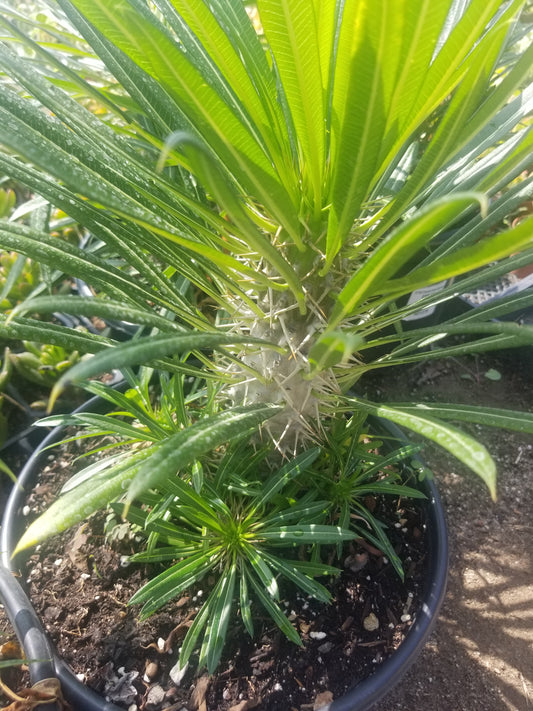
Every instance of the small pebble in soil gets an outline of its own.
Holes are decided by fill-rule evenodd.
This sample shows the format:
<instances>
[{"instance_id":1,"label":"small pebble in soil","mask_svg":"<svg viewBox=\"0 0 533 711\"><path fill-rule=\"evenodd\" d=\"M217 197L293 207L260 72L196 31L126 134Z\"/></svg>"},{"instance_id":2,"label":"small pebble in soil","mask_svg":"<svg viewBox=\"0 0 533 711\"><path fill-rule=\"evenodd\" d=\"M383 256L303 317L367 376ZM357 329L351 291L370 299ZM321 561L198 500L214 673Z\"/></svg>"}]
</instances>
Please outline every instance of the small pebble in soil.
<instances>
[{"instance_id":1,"label":"small pebble in soil","mask_svg":"<svg viewBox=\"0 0 533 711\"><path fill-rule=\"evenodd\" d=\"M145 670L144 679L147 682L154 680L158 673L159 669L157 662L153 662L149 661L151 662L147 662Z\"/></svg>"},{"instance_id":2,"label":"small pebble in soil","mask_svg":"<svg viewBox=\"0 0 533 711\"><path fill-rule=\"evenodd\" d=\"M328 708L333 701L333 694L329 691L325 691L320 693L319 693L315 699L313 706L313 711L318 711L321 709Z\"/></svg>"},{"instance_id":3,"label":"small pebble in soil","mask_svg":"<svg viewBox=\"0 0 533 711\"><path fill-rule=\"evenodd\" d=\"M155 684L149 688L146 699L146 703L145 707L146 711L155 710L160 708L165 698L165 692L161 685Z\"/></svg>"},{"instance_id":4,"label":"small pebble in soil","mask_svg":"<svg viewBox=\"0 0 533 711\"><path fill-rule=\"evenodd\" d=\"M309 636L313 639L317 640L321 640L325 639L327 635L325 632L319 632L310 632Z\"/></svg>"},{"instance_id":5,"label":"small pebble in soil","mask_svg":"<svg viewBox=\"0 0 533 711\"><path fill-rule=\"evenodd\" d=\"M375 614L372 611L368 616L364 618L363 622L363 626L365 630L370 631L376 631L379 627L379 621Z\"/></svg>"},{"instance_id":6,"label":"small pebble in soil","mask_svg":"<svg viewBox=\"0 0 533 711\"><path fill-rule=\"evenodd\" d=\"M362 569L367 565L369 558L368 553L364 552L356 553L345 558L344 563L344 567L356 572Z\"/></svg>"}]
</instances>

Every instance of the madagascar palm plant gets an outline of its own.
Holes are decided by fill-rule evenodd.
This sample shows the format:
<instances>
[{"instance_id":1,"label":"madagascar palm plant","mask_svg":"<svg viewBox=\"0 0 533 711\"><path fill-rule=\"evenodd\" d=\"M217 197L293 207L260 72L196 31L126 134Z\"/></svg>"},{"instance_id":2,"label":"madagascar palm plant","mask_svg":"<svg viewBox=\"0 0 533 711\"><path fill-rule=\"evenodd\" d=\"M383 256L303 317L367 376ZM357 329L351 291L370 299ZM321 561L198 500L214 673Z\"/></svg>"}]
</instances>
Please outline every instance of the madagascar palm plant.
<instances>
[{"instance_id":1,"label":"madagascar palm plant","mask_svg":"<svg viewBox=\"0 0 533 711\"><path fill-rule=\"evenodd\" d=\"M0 224L0 245L83 280L97 292L96 298L41 296L30 299L1 318L4 337L54 343L94 356L73 368L56 386L52 400L67 382L82 382L100 372L140 365L203 378L212 385L216 407L192 425L190 442L177 432L181 447L154 445L161 469L135 459L126 500L161 485L184 463L182 444L187 447L186 467L205 451L256 425L275 457L296 456L309 445L326 444L343 413L378 414L441 444L474 470L495 491L495 465L483 446L447 421L451 418L533 432L533 415L467 406L375 403L357 396L364 373L380 370L386 394L386 368L423 360L532 343L532 327L493 320L532 302L532 294L519 294L425 328L407 327L407 317L473 289L533 261L532 217L509 229L504 219L532 196L531 131L527 119L533 100L528 80L533 54L520 13L525 0L389 0L373 3L360 0L194 0L54 0L47 1L35 19L7 7L2 16L0 108L0 169L70 216L85 230L90 246L83 249L53 240L42 207L40 227L6 220ZM59 326L42 325L25 314L55 312L118 318L140 325L136 339L126 344ZM124 470L87 494L77 520L123 492ZM55 531L75 521L50 508ZM79 495L74 487L61 501L74 503ZM35 527L20 547L40 539Z\"/></svg>"}]
</instances>

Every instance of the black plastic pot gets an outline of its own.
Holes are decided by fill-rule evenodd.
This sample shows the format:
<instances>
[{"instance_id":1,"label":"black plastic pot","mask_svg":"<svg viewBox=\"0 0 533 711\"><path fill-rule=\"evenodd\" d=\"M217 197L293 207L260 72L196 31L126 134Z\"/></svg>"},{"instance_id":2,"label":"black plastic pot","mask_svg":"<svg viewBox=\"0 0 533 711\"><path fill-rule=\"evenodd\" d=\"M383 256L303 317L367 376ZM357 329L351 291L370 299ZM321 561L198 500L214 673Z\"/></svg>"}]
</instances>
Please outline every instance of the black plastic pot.
<instances>
[{"instance_id":1,"label":"black plastic pot","mask_svg":"<svg viewBox=\"0 0 533 711\"><path fill-rule=\"evenodd\" d=\"M23 518L20 513L24 503L25 491L31 489L38 476L44 448L62 437L62 428L56 428L44 440L28 461L18 478L20 486L13 489L5 510L0 536L0 596L28 659L51 660L30 664L30 672L32 683L51 676L59 677L65 697L76 711L120 711L119 707L107 701L80 682L51 645L36 614L16 577L14 577L10 555L22 531ZM425 644L434 626L445 592L448 567L448 549L446 524L440 498L434 481L426 478L420 485L426 496L426 517L428 552L428 570L421 604L415 622L397 651L380 665L374 674L355 686L323 711L367 711L393 688L413 663ZM386 423L380 423L393 438L404 439L401 430ZM89 404L94 408L94 399Z\"/></svg>"},{"instance_id":2,"label":"black plastic pot","mask_svg":"<svg viewBox=\"0 0 533 711\"><path fill-rule=\"evenodd\" d=\"M120 707L108 702L78 680L72 671L62 660L48 638L42 624L24 590L16 567L11 560L11 554L24 528L24 518L21 513L26 497L26 492L30 491L37 481L43 461L49 452L45 450L48 446L60 440L64 435L64 427L56 427L41 442L30 457L18 477L18 486L14 486L5 507L0 532L0 597L8 617L23 648L27 659L39 661L29 663L30 676L32 684L48 678L55 677L59 679L65 699L70 702L75 711L124 711ZM105 407L105 402L96 396L75 411L94 410ZM57 706L42 706L43 711L53 711Z\"/></svg>"}]
</instances>

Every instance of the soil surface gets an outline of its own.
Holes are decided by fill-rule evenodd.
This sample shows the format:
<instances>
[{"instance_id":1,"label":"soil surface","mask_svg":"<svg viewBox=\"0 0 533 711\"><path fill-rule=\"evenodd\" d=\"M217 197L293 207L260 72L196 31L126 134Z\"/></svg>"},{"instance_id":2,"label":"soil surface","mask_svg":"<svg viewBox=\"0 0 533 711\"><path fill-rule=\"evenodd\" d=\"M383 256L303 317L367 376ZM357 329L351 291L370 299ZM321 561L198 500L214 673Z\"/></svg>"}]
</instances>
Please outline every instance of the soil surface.
<instances>
[{"instance_id":1,"label":"soil surface","mask_svg":"<svg viewBox=\"0 0 533 711\"><path fill-rule=\"evenodd\" d=\"M533 707L533 564L531 546L533 531L533 436L504 432L471 425L469 430L485 443L497 461L499 473L498 502L493 504L483 484L451 457L428 445L423 456L436 475L448 517L451 549L448 593L436 629L417 663L397 687L374 711L530 711ZM259 687L255 698L248 690L231 688L231 670L226 670L226 681L215 688L196 683L197 697L190 708L202 708L202 701L208 701L208 711L230 708L241 711L254 705L235 705L239 697L257 701L257 709L312 709L316 702L301 691L312 678L319 681L317 670L327 672L328 683L317 686L325 694L332 691L333 667L328 662L328 642L346 649L361 635L350 637L354 614L344 607L349 597L363 599L358 611L358 625L373 612L395 622L379 645L370 631L367 639L370 665L396 645L408 624L399 622L409 594L408 588L381 610L365 604L369 587L374 587L381 574L379 556L369 556L370 581L347 572L341 582L345 600L331 611L346 628L344 637L332 640L319 634L330 627L324 611L302 601L294 612L301 631L307 636L309 654L300 657L291 675L293 685L291 703L282 686L289 680L280 677L277 706L263 704ZM501 406L529 411L533 409L533 354L530 349L496 356L432 362L387 374L387 401L408 400L455 402ZM51 552L48 562L50 584L75 572L77 580L91 586L91 578L107 564L116 572L103 596L113 618L122 616L130 625L119 557L112 560L90 561L85 579L76 555L56 556ZM156 647L159 639L179 644L180 631L175 619L186 621L187 614L179 610L189 603L178 601L175 610L167 611L166 628L146 627L143 633L152 667L144 672L155 676L144 683L144 689L161 687L158 682L168 671L168 662ZM280 640L268 635L247 651L247 664L255 665L255 677L272 677L272 662L280 653ZM145 709L188 708L175 691L157 703L158 690L142 700ZM114 678L125 687L142 684L141 679L124 679L114 670L100 666L94 683L104 685ZM87 605L77 605L78 624L64 626L64 634L75 638L84 626ZM44 622L52 624L62 613L54 608L53 594L43 609ZM377 379L369 381L367 395L385 400ZM11 634L0 612L0 642ZM113 656L120 645L120 639L110 634ZM411 538L417 522L413 520L409 527ZM95 669L86 668L87 676L96 675ZM76 535L83 538L87 531L81 530ZM319 701L328 702L326 694ZM416 595L416 586L409 591Z\"/></svg>"}]
</instances>

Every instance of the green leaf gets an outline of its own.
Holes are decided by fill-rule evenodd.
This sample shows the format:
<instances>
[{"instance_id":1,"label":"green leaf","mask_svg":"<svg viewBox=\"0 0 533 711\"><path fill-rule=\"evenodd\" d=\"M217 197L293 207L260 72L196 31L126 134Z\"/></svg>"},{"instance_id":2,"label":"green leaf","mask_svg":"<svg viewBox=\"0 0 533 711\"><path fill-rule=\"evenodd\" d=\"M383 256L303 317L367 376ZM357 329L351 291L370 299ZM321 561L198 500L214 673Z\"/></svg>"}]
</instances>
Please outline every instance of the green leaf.
<instances>
[{"instance_id":1,"label":"green leaf","mask_svg":"<svg viewBox=\"0 0 533 711\"><path fill-rule=\"evenodd\" d=\"M533 434L533 413L523 412L498 408L492 408L469 405L461 405L442 403L435 404L427 403L395 403L390 406L400 409L404 412L439 418L447 420L449 419L468 422L526 433Z\"/></svg>"},{"instance_id":2,"label":"green leaf","mask_svg":"<svg viewBox=\"0 0 533 711\"><path fill-rule=\"evenodd\" d=\"M144 310L117 301L88 297L55 295L38 297L27 299L19 304L11 311L10 318L14 318L20 314L33 313L51 313L58 312L91 317L96 316L106 319L117 320L156 328L162 332L168 332L185 331L183 327L167 318L163 317L148 309Z\"/></svg>"},{"instance_id":3,"label":"green leaf","mask_svg":"<svg viewBox=\"0 0 533 711\"><path fill-rule=\"evenodd\" d=\"M328 589L302 572L299 567L290 560L286 560L276 556L271 555L267 553L262 553L271 566L298 586L303 592L324 603L329 603L331 600L331 595Z\"/></svg>"},{"instance_id":4,"label":"green leaf","mask_svg":"<svg viewBox=\"0 0 533 711\"><path fill-rule=\"evenodd\" d=\"M67 274L79 277L100 288L105 292L116 295L118 299L124 299L124 295L132 300L149 301L153 294L134 279L129 277L122 271L109 264L105 261L78 248L62 240L52 237L48 234L19 224L0 222L0 248L20 252L38 262L47 264Z\"/></svg>"},{"instance_id":5,"label":"green leaf","mask_svg":"<svg viewBox=\"0 0 533 711\"><path fill-rule=\"evenodd\" d=\"M329 323L329 329L334 328L343 319L354 313L358 305L374 293L382 293L387 280L404 266L420 249L440 232L448 227L460 216L477 203L483 205L486 201L484 196L474 193L461 193L439 200L425 208L412 218L395 230L372 254L348 282L339 295Z\"/></svg>"},{"instance_id":6,"label":"green leaf","mask_svg":"<svg viewBox=\"0 0 533 711\"><path fill-rule=\"evenodd\" d=\"M473 244L483 237L495 228L500 229L507 216L514 213L524 203L533 198L533 175L531 178L517 181L501 194L492 196L489 212L485 216L475 215L465 224L449 232L449 236L433 248L429 254L418 262L418 267L437 261L442 257L462 247ZM450 181L453 182L453 176L461 167L459 162L457 165L452 164L445 172L450 174ZM513 134L512 143L516 146L516 138L524 138L521 142L525 142L525 131ZM490 159L489 163L492 167L495 160L500 157L499 150L496 157L492 151L485 157ZM439 193L442 189L446 192L447 188L438 186L432 194ZM531 91L530 107L533 111L533 85ZM483 162L483 158L475 161L476 166ZM505 117L500 118L505 124Z\"/></svg>"},{"instance_id":7,"label":"green leaf","mask_svg":"<svg viewBox=\"0 0 533 711\"><path fill-rule=\"evenodd\" d=\"M393 567L402 581L404 580L404 573L401 560L390 541L384 529L384 525L371 514L366 507L356 503L355 510L359 516L366 525L354 525L354 529L363 539L367 540L386 555L389 559Z\"/></svg>"},{"instance_id":8,"label":"green leaf","mask_svg":"<svg viewBox=\"0 0 533 711\"><path fill-rule=\"evenodd\" d=\"M259 38L252 25L242 3L218 1L207 6L202 0L173 0L172 4L166 1L161 4L166 12L166 18L180 39L187 35L186 28L198 41L193 45L198 54L198 63L210 68L215 78L220 73L253 121L255 131L261 130L261 137L275 162L279 163L280 154L287 149L288 137L280 134L279 130L271 133L272 128L281 126L282 117L276 95L276 85Z\"/></svg>"},{"instance_id":9,"label":"green leaf","mask_svg":"<svg viewBox=\"0 0 533 711\"><path fill-rule=\"evenodd\" d=\"M243 117L235 115L235 106L229 106L226 100L221 96L220 87L214 87L191 60L188 52L184 52L156 22L152 14L140 13L124 0L117 1L111 10L103 0L74 0L73 4L100 30L105 37L124 52L141 68L165 87L192 124L224 165L251 194L255 194L286 226L289 232L300 232L291 211L291 202L274 172L268 157L247 126L243 124Z\"/></svg>"},{"instance_id":10,"label":"green leaf","mask_svg":"<svg viewBox=\"0 0 533 711\"><path fill-rule=\"evenodd\" d=\"M94 430L94 436L100 436L112 434L135 441L153 442L154 440L159 438L155 432L146 432L139 428L112 417L90 413L80 413L78 414L53 416L43 418L39 423L39 427L55 427L67 425L73 425L77 427L88 427Z\"/></svg>"},{"instance_id":11,"label":"green leaf","mask_svg":"<svg viewBox=\"0 0 533 711\"><path fill-rule=\"evenodd\" d=\"M393 146L402 145L410 131L405 132L408 121L411 129L421 121L421 117L414 114L420 95L420 91L424 83L443 28L445 19L450 9L450 0L419 0L415 3L407 1L395 3L396 21L395 44L399 45L389 73L392 80L392 93L387 112L387 122L386 137L381 150L382 165L386 164L391 156L389 152ZM383 69L387 71L387 64Z\"/></svg>"},{"instance_id":12,"label":"green leaf","mask_svg":"<svg viewBox=\"0 0 533 711\"><path fill-rule=\"evenodd\" d=\"M493 499L496 500L496 469L494 461L485 447L467 434L453 427L444 424L421 412L405 411L400 407L389 405L379 405L357 398L351 397L347 399L347 403L377 416L382 417L407 428L435 442L440 446L447 450L465 464L481 478L487 486Z\"/></svg>"},{"instance_id":13,"label":"green leaf","mask_svg":"<svg viewBox=\"0 0 533 711\"><path fill-rule=\"evenodd\" d=\"M127 487L129 503L148 488L163 484L180 469L186 467L202 455L236 437L242 436L244 431L257 425L280 410L275 406L252 406L248 408L239 408L204 419L170 437L162 443L155 444L148 450L142 450L130 455L123 465L88 480L57 499L24 533L17 545L14 554L35 545L83 520L124 493Z\"/></svg>"},{"instance_id":14,"label":"green leaf","mask_svg":"<svg viewBox=\"0 0 533 711\"><path fill-rule=\"evenodd\" d=\"M270 527L266 530L261 530L258 537L262 540L280 545L309 544L317 543L330 544L335 544L342 540L351 540L356 536L351 532L336 526L317 524L303 524L299 525L281 526L277 528Z\"/></svg>"},{"instance_id":15,"label":"green leaf","mask_svg":"<svg viewBox=\"0 0 533 711\"><path fill-rule=\"evenodd\" d=\"M304 500L294 504L287 508L269 515L262 519L262 526L279 526L293 523L295 521L301 522L312 521L323 521L326 513L331 506L331 502L325 500L309 502Z\"/></svg>"},{"instance_id":16,"label":"green leaf","mask_svg":"<svg viewBox=\"0 0 533 711\"><path fill-rule=\"evenodd\" d=\"M240 572L240 612L243 623L250 637L254 637L254 631L253 618L251 612L251 601L248 590L247 577L246 571L243 566Z\"/></svg>"},{"instance_id":17,"label":"green leaf","mask_svg":"<svg viewBox=\"0 0 533 711\"><path fill-rule=\"evenodd\" d=\"M3 472L9 476L12 481L16 484L17 484L17 480L16 476L8 466L7 464L0 459L0 472Z\"/></svg>"},{"instance_id":18,"label":"green leaf","mask_svg":"<svg viewBox=\"0 0 533 711\"><path fill-rule=\"evenodd\" d=\"M310 349L308 359L311 367L309 377L311 377L316 373L330 368L341 363L346 363L357 350L363 345L364 341L359 334L345 331L333 330L326 333L317 340Z\"/></svg>"},{"instance_id":19,"label":"green leaf","mask_svg":"<svg viewBox=\"0 0 533 711\"><path fill-rule=\"evenodd\" d=\"M96 476L85 481L55 500L26 530L17 544L13 556L25 549L33 546L67 529L85 519L97 510L105 507L123 493L124 489L139 468L141 462L152 455L150 450L142 450L129 455L128 458Z\"/></svg>"},{"instance_id":20,"label":"green leaf","mask_svg":"<svg viewBox=\"0 0 533 711\"><path fill-rule=\"evenodd\" d=\"M475 340L471 343L448 346L439 343L450 336L465 335L469 336L492 335L500 336L519 346L533 344L533 327L513 322L501 322L481 320L486 314L480 310L479 317L477 321L477 309L473 309L472 319L457 318L433 327L415 329L395 335L367 341L361 349L372 348L399 341L400 345L389 353L376 361L376 366L387 364L413 362L422 359L430 359L436 357L442 357L443 353L459 352L463 348L469 349L471 346L474 350L482 340ZM425 350L428 345L433 346L431 351ZM415 351L415 356L405 355Z\"/></svg>"},{"instance_id":21,"label":"green leaf","mask_svg":"<svg viewBox=\"0 0 533 711\"><path fill-rule=\"evenodd\" d=\"M3 669L16 666L27 665L32 663L39 662L52 661L49 659L39 659L41 660L33 659L29 659L25 658L23 659L10 659L0 660L0 669Z\"/></svg>"},{"instance_id":22,"label":"green leaf","mask_svg":"<svg viewBox=\"0 0 533 711\"><path fill-rule=\"evenodd\" d=\"M170 561L176 561L176 559L194 554L198 551L198 546L196 543L188 546L184 544L182 546L174 542L169 546L161 546L156 548L154 552L143 552L130 556L128 560L135 563L164 563ZM130 512L133 507L130 507L130 511L128 511L128 521Z\"/></svg>"},{"instance_id":23,"label":"green leaf","mask_svg":"<svg viewBox=\"0 0 533 711\"><path fill-rule=\"evenodd\" d=\"M494 65L507 35L507 22L500 18L472 50L472 45L462 45L465 35L470 41L475 31L479 32L485 27L480 25L479 18L471 15L472 7L479 2L475 0L470 6L429 68L419 98L427 102L421 110L424 114L430 107L432 112L437 106L432 102L438 97L440 103L448 95L453 95L421 158L399 194L388 205L386 218L382 219L374 237L382 234L396 222L409 205L415 201L417 193L428 187L450 157L461 149L469 137L482 128L476 113L480 103L489 90L489 82L494 70ZM461 66L457 56L449 56L450 43L461 35L460 53L469 52L468 56ZM487 19L494 10L490 10L496 3L492 0L477 11ZM522 0L510 4L506 14L507 21L514 13ZM431 74L441 84L436 86L427 83ZM440 95L440 90L448 83L447 95ZM487 116L480 114L479 120L485 120ZM455 84L459 83L456 92L452 94ZM464 136L464 141L458 140L458 136Z\"/></svg>"},{"instance_id":24,"label":"green leaf","mask_svg":"<svg viewBox=\"0 0 533 711\"><path fill-rule=\"evenodd\" d=\"M514 228L486 238L472 246L465 247L447 257L440 259L437 263L416 269L408 276L388 281L380 290L383 293L408 293L422 287L472 271L533 245L533 216L522 221Z\"/></svg>"},{"instance_id":25,"label":"green leaf","mask_svg":"<svg viewBox=\"0 0 533 711\"><path fill-rule=\"evenodd\" d=\"M321 35L316 16L314 3L309 0L259 0L257 4L263 28L279 74L282 89L289 108L302 156L302 164L305 168L305 177L309 181L315 219L319 215L322 205L322 187L324 178L325 158L325 114L320 45Z\"/></svg>"},{"instance_id":26,"label":"green leaf","mask_svg":"<svg viewBox=\"0 0 533 711\"><path fill-rule=\"evenodd\" d=\"M293 642L299 646L303 646L301 638L288 619L277 604L265 593L261 584L257 581L252 574L249 577L251 583L260 602L273 620L289 640Z\"/></svg>"},{"instance_id":27,"label":"green leaf","mask_svg":"<svg viewBox=\"0 0 533 711\"><path fill-rule=\"evenodd\" d=\"M4 314L0 314L0 327L3 338L13 340L24 340L58 346L64 348L67 352L94 353L110 347L117 341L94 334L84 333L65 326L49 323L42 323L32 319L17 318L12 320Z\"/></svg>"},{"instance_id":28,"label":"green leaf","mask_svg":"<svg viewBox=\"0 0 533 711\"><path fill-rule=\"evenodd\" d=\"M254 429L262 422L280 411L278 406L266 404L262 405L237 407L230 410L201 420L172 436L157 446L156 452L139 472L129 486L127 500L132 501L146 489L162 485L179 470L187 466L202 455L212 450L223 443L242 436L248 430Z\"/></svg>"},{"instance_id":29,"label":"green leaf","mask_svg":"<svg viewBox=\"0 0 533 711\"><path fill-rule=\"evenodd\" d=\"M118 345L99 354L88 360L82 361L65 373L55 385L50 396L50 408L58 396L69 384L80 382L101 373L149 362L165 356L180 353L187 353L194 350L209 349L215 349L225 345L248 342L258 342L257 339L237 335L216 333L182 333L173 335L162 334L139 339Z\"/></svg>"},{"instance_id":30,"label":"green leaf","mask_svg":"<svg viewBox=\"0 0 533 711\"><path fill-rule=\"evenodd\" d=\"M290 561L293 566L306 575L314 577L323 576L338 576L340 572L338 568L322 563L319 561L307 561L293 560Z\"/></svg>"},{"instance_id":31,"label":"green leaf","mask_svg":"<svg viewBox=\"0 0 533 711\"><path fill-rule=\"evenodd\" d=\"M195 137L183 132L176 132L167 138L165 147L178 146L188 156L194 172L209 190L215 199L226 211L241 231L250 248L270 263L286 281L298 300L302 300L303 295L298 278L292 267L270 240L270 236L266 237L259 231L246 212L236 189L228 182L227 178L209 155L208 151ZM164 151L162 157L166 156Z\"/></svg>"},{"instance_id":32,"label":"green leaf","mask_svg":"<svg viewBox=\"0 0 533 711\"><path fill-rule=\"evenodd\" d=\"M149 581L134 594L128 604L143 604L141 611L141 619L145 619L167 602L175 597L199 580L217 564L219 557L218 551L210 550L206 553L202 551L196 554L191 555Z\"/></svg>"},{"instance_id":33,"label":"green leaf","mask_svg":"<svg viewBox=\"0 0 533 711\"><path fill-rule=\"evenodd\" d=\"M152 519L147 522L145 528L150 533L155 532L163 536L165 541L171 545L181 545L192 543L202 543L202 535L199 533L194 533L178 526L169 521L162 520L161 515L157 517L153 517L153 510L149 515ZM126 513L125 509L122 513L129 515L129 509ZM178 550L175 557L178 557ZM208 521L209 525L212 523Z\"/></svg>"},{"instance_id":34,"label":"green leaf","mask_svg":"<svg viewBox=\"0 0 533 711\"><path fill-rule=\"evenodd\" d=\"M211 611L211 605L206 602L202 606L196 616L184 639L179 657L179 665L180 669L183 669L187 663L197 643L199 637L208 622ZM211 595L208 601L212 601Z\"/></svg>"},{"instance_id":35,"label":"green leaf","mask_svg":"<svg viewBox=\"0 0 533 711\"><path fill-rule=\"evenodd\" d=\"M253 570L260 580L265 589L268 590L270 597L279 600L279 590L275 575L272 570L265 561L262 550L261 552L251 544L245 543L243 547L244 552ZM253 581L253 577L249 578Z\"/></svg>"},{"instance_id":36,"label":"green leaf","mask_svg":"<svg viewBox=\"0 0 533 711\"><path fill-rule=\"evenodd\" d=\"M209 214L199 202L194 203L196 218L192 218L176 208L175 192L166 190L163 198L155 188L147 192L146 186L156 183L159 178L154 171L138 170L132 176L117 170L114 165L129 165L131 170L136 163L135 157L111 145L107 154L84 137L82 127L75 126L76 132L55 121L32 104L24 101L13 92L0 86L0 90L3 94L0 113L5 118L0 123L0 140L64 182L75 193L84 195L96 205L110 208L115 215L164 237L196 255L200 261L236 274L244 274L256 278L262 276L226 252L224 241L213 231L207 231L198 215ZM66 210L69 215L72 207L76 208L76 200L68 198ZM109 153L115 157L115 163L109 162ZM70 146L70 151L65 150L65 146Z\"/></svg>"},{"instance_id":37,"label":"green leaf","mask_svg":"<svg viewBox=\"0 0 533 711\"><path fill-rule=\"evenodd\" d=\"M393 13L383 3L354 2L345 4L337 42L331 114L331 165L332 183L330 199L331 205L327 233L326 260L324 270L328 269L345 240L361 207L376 169L386 123L386 111L383 81L389 59L388 50L397 43L398 29L394 25Z\"/></svg>"},{"instance_id":38,"label":"green leaf","mask_svg":"<svg viewBox=\"0 0 533 711\"><path fill-rule=\"evenodd\" d=\"M257 497L254 498L252 511L260 510L263 506L271 501L274 495L280 491L287 483L307 470L316 460L320 453L320 448L316 447L307 450L301 453L282 467L278 472L268 478Z\"/></svg>"},{"instance_id":39,"label":"green leaf","mask_svg":"<svg viewBox=\"0 0 533 711\"><path fill-rule=\"evenodd\" d=\"M361 497L370 494L376 494L391 495L409 498L423 499L427 497L421 491L403 484L396 484L386 480L382 480L364 485L355 485L353 492L354 496Z\"/></svg>"},{"instance_id":40,"label":"green leaf","mask_svg":"<svg viewBox=\"0 0 533 711\"><path fill-rule=\"evenodd\" d=\"M210 606L210 612L205 645L206 649L205 658L207 669L210 674L214 672L220 660L225 642L231 616L236 578L237 565L234 561L228 570L225 570L212 593L213 602Z\"/></svg>"}]
</instances>

